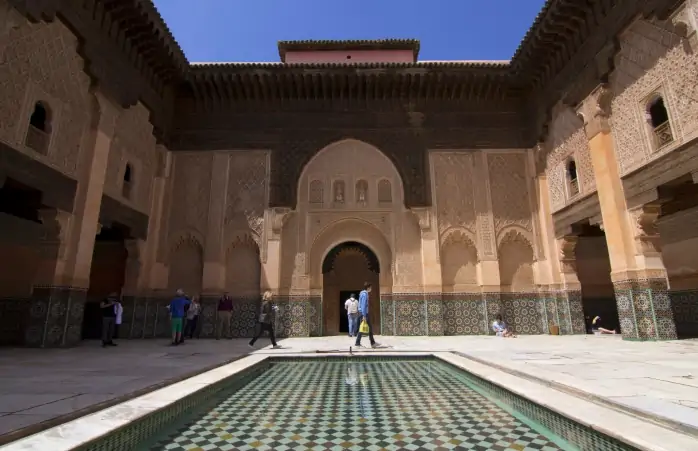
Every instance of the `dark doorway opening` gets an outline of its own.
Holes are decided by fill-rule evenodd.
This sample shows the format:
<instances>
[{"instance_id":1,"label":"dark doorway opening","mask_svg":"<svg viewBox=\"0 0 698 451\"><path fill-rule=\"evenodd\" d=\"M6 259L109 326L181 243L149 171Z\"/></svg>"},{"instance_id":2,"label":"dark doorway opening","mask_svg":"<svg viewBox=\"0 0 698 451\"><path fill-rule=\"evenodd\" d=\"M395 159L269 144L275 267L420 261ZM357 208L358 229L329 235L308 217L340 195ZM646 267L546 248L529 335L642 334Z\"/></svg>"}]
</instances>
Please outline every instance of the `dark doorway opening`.
<instances>
[{"instance_id":1,"label":"dark doorway opening","mask_svg":"<svg viewBox=\"0 0 698 451\"><path fill-rule=\"evenodd\" d=\"M380 328L380 283L379 278L380 270L378 258L372 250L365 245L358 242L349 241L340 244L330 250L324 259L322 267L323 277L323 298L322 302L323 322L323 335L329 335L348 334L348 319L344 304L350 294L354 293L358 297L361 288L366 283L370 283L373 287L369 301L374 331L378 335Z\"/></svg>"},{"instance_id":2,"label":"dark doorway opening","mask_svg":"<svg viewBox=\"0 0 698 451\"><path fill-rule=\"evenodd\" d=\"M103 227L96 237L90 276L90 283L84 312L82 334L82 339L99 339L101 335L102 313L100 306L101 301L111 293L121 294L124 283L125 271L128 254L124 241L130 237L130 230L126 227L115 223L108 227Z\"/></svg>"},{"instance_id":3,"label":"dark doorway opening","mask_svg":"<svg viewBox=\"0 0 698 451\"><path fill-rule=\"evenodd\" d=\"M339 332L347 334L349 333L348 326L348 317L347 312L345 309L345 303L348 298L353 294L357 300L361 289L350 291L346 291L342 290L339 295L340 309L339 328Z\"/></svg>"}]
</instances>

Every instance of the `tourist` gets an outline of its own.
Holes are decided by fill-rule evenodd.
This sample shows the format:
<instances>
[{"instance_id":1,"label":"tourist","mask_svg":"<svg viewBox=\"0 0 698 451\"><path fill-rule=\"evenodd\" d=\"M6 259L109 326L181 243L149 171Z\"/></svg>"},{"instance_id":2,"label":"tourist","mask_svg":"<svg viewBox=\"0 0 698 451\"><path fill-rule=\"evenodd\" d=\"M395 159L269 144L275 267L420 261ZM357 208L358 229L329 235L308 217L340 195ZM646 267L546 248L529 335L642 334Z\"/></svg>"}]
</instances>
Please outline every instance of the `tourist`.
<instances>
[{"instance_id":1,"label":"tourist","mask_svg":"<svg viewBox=\"0 0 698 451\"><path fill-rule=\"evenodd\" d=\"M114 339L115 338L119 338L120 325L122 324L123 311L123 307L118 298L114 307L115 313Z\"/></svg>"},{"instance_id":2,"label":"tourist","mask_svg":"<svg viewBox=\"0 0 698 451\"><path fill-rule=\"evenodd\" d=\"M116 316L116 311L115 307L118 302L117 294L112 291L106 299L102 301L100 305L102 313L102 347L113 346L117 346L113 341Z\"/></svg>"},{"instance_id":3,"label":"tourist","mask_svg":"<svg viewBox=\"0 0 698 451\"><path fill-rule=\"evenodd\" d=\"M195 332L197 332L198 321L201 311L201 305L199 300L199 296L193 296L190 304L186 314L186 323L183 334L183 338L188 335L190 339L193 339ZM198 339L198 332L197 337Z\"/></svg>"},{"instance_id":4,"label":"tourist","mask_svg":"<svg viewBox=\"0 0 698 451\"><path fill-rule=\"evenodd\" d=\"M591 330L592 328L592 333L596 335L607 334L614 334L618 333L614 330L611 330L601 327L601 318L600 316L596 316L592 321Z\"/></svg>"},{"instance_id":5,"label":"tourist","mask_svg":"<svg viewBox=\"0 0 698 451\"><path fill-rule=\"evenodd\" d=\"M345 310L347 311L348 321L348 329L349 337L354 337L357 333L359 313L359 301L355 298L355 294L351 294L349 298L345 302Z\"/></svg>"},{"instance_id":6,"label":"tourist","mask_svg":"<svg viewBox=\"0 0 698 451\"><path fill-rule=\"evenodd\" d=\"M260 310L260 314L258 318L258 328L256 334L249 343L249 347L253 347L259 337L261 336L264 331L269 331L270 338L273 348L277 349L281 347L276 343L273 325L273 314L279 308L272 304L272 295L271 291L266 291L263 296Z\"/></svg>"},{"instance_id":7,"label":"tourist","mask_svg":"<svg viewBox=\"0 0 698 451\"><path fill-rule=\"evenodd\" d=\"M367 282L364 285L364 290L361 291L359 297L359 306L360 322L366 322L368 329L369 340L372 348L378 347L373 335L372 326L369 314L369 294L372 289L371 283ZM361 346L362 332L360 326L356 338L355 346L359 347Z\"/></svg>"},{"instance_id":8,"label":"tourist","mask_svg":"<svg viewBox=\"0 0 698 451\"><path fill-rule=\"evenodd\" d=\"M223 296L219 299L217 311L218 317L218 321L216 335L216 339L219 340L224 330L225 332L225 337L232 339L230 328L233 306L232 300L228 292L224 292Z\"/></svg>"},{"instance_id":9,"label":"tourist","mask_svg":"<svg viewBox=\"0 0 698 451\"><path fill-rule=\"evenodd\" d=\"M501 315L497 315L495 320L492 325L492 328L496 335L497 336L502 337L513 338L517 338L514 334L503 319Z\"/></svg>"},{"instance_id":10,"label":"tourist","mask_svg":"<svg viewBox=\"0 0 698 451\"><path fill-rule=\"evenodd\" d=\"M171 319L172 341L171 345L175 346L181 344L182 342L183 320L185 316L185 307L191 303L184 295L183 290L178 289L175 296L170 303L169 308Z\"/></svg>"}]
</instances>

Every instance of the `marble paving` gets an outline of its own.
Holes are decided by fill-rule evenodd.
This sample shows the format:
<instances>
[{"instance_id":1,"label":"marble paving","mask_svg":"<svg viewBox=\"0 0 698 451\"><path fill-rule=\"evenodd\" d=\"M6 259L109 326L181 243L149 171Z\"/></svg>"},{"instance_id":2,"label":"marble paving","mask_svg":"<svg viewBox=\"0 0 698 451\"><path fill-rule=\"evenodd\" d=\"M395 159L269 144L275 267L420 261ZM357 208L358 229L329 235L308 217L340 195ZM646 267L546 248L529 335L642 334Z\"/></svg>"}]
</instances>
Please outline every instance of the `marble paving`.
<instances>
[{"instance_id":1,"label":"marble paving","mask_svg":"<svg viewBox=\"0 0 698 451\"><path fill-rule=\"evenodd\" d=\"M16 438L45 428L97 409L221 365L241 356L248 354L247 339L239 340L200 340L187 341L183 346L169 347L167 340L120 340L118 347L103 349L98 342L84 342L80 347L68 349L20 349L0 348L0 444Z\"/></svg>"},{"instance_id":2,"label":"marble paving","mask_svg":"<svg viewBox=\"0 0 698 451\"><path fill-rule=\"evenodd\" d=\"M455 351L506 370L568 388L576 393L612 405L620 405L698 433L698 341L646 342L625 342L616 337L574 336L524 336L514 339L479 336L462 337L377 337L383 348L352 350L360 352ZM169 348L164 340L121 341L120 347L103 349L95 343L86 343L74 349L0 349L0 444L17 435L8 433L24 428L41 429L85 413L85 409L96 409L135 393L158 387L230 361L249 352L245 340L210 340L192 341L181 347ZM265 354L347 351L354 341L346 337L322 337L318 338L293 338L280 341L284 349L276 350L261 347L269 343L262 340L256 353Z\"/></svg>"}]
</instances>

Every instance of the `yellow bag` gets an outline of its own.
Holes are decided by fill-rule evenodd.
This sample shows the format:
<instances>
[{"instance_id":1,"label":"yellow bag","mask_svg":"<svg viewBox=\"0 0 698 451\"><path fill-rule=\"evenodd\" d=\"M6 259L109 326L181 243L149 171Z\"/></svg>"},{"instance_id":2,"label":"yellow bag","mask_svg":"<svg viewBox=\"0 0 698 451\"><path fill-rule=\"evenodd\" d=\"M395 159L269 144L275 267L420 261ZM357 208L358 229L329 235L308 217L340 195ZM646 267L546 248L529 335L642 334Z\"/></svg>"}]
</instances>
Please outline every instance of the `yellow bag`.
<instances>
[{"instance_id":1,"label":"yellow bag","mask_svg":"<svg viewBox=\"0 0 698 451\"><path fill-rule=\"evenodd\" d=\"M365 334L369 333L369 328L368 323L364 320L362 320L359 330L360 333Z\"/></svg>"}]
</instances>

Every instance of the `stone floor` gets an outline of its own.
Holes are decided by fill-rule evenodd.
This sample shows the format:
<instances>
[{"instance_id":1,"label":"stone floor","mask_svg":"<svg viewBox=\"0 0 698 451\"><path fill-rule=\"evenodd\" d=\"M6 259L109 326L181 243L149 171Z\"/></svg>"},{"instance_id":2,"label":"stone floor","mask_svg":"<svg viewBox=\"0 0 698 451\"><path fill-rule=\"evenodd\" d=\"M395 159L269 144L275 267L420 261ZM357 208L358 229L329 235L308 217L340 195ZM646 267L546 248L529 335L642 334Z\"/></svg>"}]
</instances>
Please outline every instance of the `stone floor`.
<instances>
[{"instance_id":1,"label":"stone floor","mask_svg":"<svg viewBox=\"0 0 698 451\"><path fill-rule=\"evenodd\" d=\"M118 347L103 349L99 342L84 342L82 346L70 349L0 349L0 445L18 437L25 427L32 432L80 416L90 410L118 402L226 363L250 353L245 340L195 340L178 347L169 347L167 340L121 340Z\"/></svg>"},{"instance_id":2,"label":"stone floor","mask_svg":"<svg viewBox=\"0 0 698 451\"><path fill-rule=\"evenodd\" d=\"M616 337L572 336L567 337L525 336L514 339L475 337L379 337L383 348L364 352L399 351L455 351L498 367L610 405L631 409L638 413L658 418L663 422L698 434L698 341L653 342L645 343L623 341ZM0 444L19 436L22 429L33 431L71 419L93 410L233 360L249 352L245 340L207 340L188 342L184 347L168 348L165 341L144 340L140 341L122 341L120 347L103 349L96 343L86 343L77 348L64 350L0 349ZM290 353L347 350L354 342L346 337L286 339L280 342L285 348L280 350L260 349L259 353ZM262 339L259 348L269 343Z\"/></svg>"}]
</instances>

